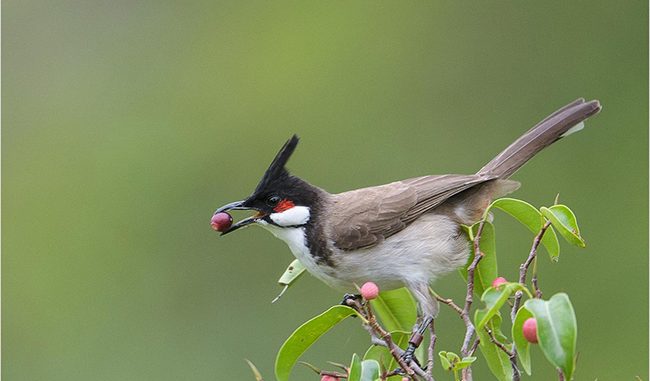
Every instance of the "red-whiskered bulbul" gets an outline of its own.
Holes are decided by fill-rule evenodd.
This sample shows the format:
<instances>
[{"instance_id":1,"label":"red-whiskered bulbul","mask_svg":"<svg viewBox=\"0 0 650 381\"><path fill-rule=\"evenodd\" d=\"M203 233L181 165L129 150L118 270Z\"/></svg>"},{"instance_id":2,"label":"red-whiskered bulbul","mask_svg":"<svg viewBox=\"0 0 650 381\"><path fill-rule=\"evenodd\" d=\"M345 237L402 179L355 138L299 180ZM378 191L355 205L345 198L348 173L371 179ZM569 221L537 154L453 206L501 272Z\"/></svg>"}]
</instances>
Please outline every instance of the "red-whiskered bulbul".
<instances>
[{"instance_id":1,"label":"red-whiskered bulbul","mask_svg":"<svg viewBox=\"0 0 650 381\"><path fill-rule=\"evenodd\" d=\"M280 150L252 194L244 200L231 203L220 208L214 213L244 209L256 210L256 214L233 225L221 234L226 234L253 223L259 225L287 243L294 256L301 261L311 274L332 287L346 291L355 291L355 286L370 281L374 282L383 290L405 286L412 292L420 307L420 314L430 319L437 315L437 303L429 291L429 284L442 275L459 268L467 262L471 247L460 226L474 224L483 216L485 209L494 198L501 197L517 189L520 183L507 179L542 149L583 127L582 121L599 112L601 108L599 102L578 99L555 112L529 130L473 175L429 175L336 194L331 194L289 173L285 166L299 141L295 134Z\"/></svg>"}]
</instances>

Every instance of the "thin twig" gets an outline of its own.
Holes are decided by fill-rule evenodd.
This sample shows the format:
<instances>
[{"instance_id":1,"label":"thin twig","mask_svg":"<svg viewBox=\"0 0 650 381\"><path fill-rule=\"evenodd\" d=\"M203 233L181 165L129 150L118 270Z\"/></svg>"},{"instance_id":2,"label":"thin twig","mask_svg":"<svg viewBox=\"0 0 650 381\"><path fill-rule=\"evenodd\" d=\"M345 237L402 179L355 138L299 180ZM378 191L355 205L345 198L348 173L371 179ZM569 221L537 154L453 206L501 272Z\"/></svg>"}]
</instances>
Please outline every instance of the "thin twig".
<instances>
[{"instance_id":1,"label":"thin twig","mask_svg":"<svg viewBox=\"0 0 650 381\"><path fill-rule=\"evenodd\" d=\"M404 372L406 372L409 376L413 376L415 372L404 362L397 350L397 346L393 342L390 333L386 331L379 325L368 304L366 309L366 313L368 318L368 325L378 334L380 339L384 341L389 351L398 363Z\"/></svg>"},{"instance_id":2,"label":"thin twig","mask_svg":"<svg viewBox=\"0 0 650 381\"><path fill-rule=\"evenodd\" d=\"M337 379L346 378L350 375L334 371L329 371L323 370L318 374L321 376L330 376L335 378Z\"/></svg>"},{"instance_id":3,"label":"thin twig","mask_svg":"<svg viewBox=\"0 0 650 381\"><path fill-rule=\"evenodd\" d=\"M404 351L396 345L392 340L390 333L383 329L378 323L370 307L369 303L367 303L364 310L366 317L367 315L368 324L377 335L378 335L379 339L384 341L387 348L400 367L410 378L414 379L416 375L421 377L428 381L435 381L424 370L419 367L415 361L411 361L408 365L402 357Z\"/></svg>"},{"instance_id":4,"label":"thin twig","mask_svg":"<svg viewBox=\"0 0 650 381\"><path fill-rule=\"evenodd\" d=\"M548 220L543 226L535 237L528 257L524 263L520 265L519 278L519 283L525 284L527 272L530 265L536 257L537 250L545 233L552 223ZM511 321L514 322L515 316L519 309L521 300L523 296L523 291L516 291L515 297L512 310L511 311Z\"/></svg>"},{"instance_id":5,"label":"thin twig","mask_svg":"<svg viewBox=\"0 0 650 381\"><path fill-rule=\"evenodd\" d=\"M537 279L536 264L537 252L540 244L545 233L552 223L550 221L546 221L534 239L528 257L525 262L520 265L519 278L519 283L525 286L527 273L531 263L534 263L534 268L532 282L536 297L541 298L542 293L538 286ZM515 344L513 342L512 351L512 355L510 358L513 371L513 380L518 381L520 378L520 373L517 364L517 349ZM515 294L514 300L511 311L511 321L514 323L516 315L519 309L523 295L523 291L517 291Z\"/></svg>"},{"instance_id":6,"label":"thin twig","mask_svg":"<svg viewBox=\"0 0 650 381\"><path fill-rule=\"evenodd\" d=\"M469 355L469 356L473 356L478 347L478 346L480 343L480 338L476 338L476 339L470 348Z\"/></svg>"},{"instance_id":7,"label":"thin twig","mask_svg":"<svg viewBox=\"0 0 650 381\"><path fill-rule=\"evenodd\" d=\"M431 289L430 290L430 291L435 298L440 302L449 306L462 318L463 310L463 309L458 306L452 299L448 298L444 298Z\"/></svg>"},{"instance_id":8,"label":"thin twig","mask_svg":"<svg viewBox=\"0 0 650 381\"><path fill-rule=\"evenodd\" d=\"M475 331L474 327L469 318L470 309L473 302L474 282L474 273L479 263L483 256L483 254L480 250L480 239L484 226L485 220L482 220L479 225L478 229L473 242L474 248L474 258L467 271L467 289L465 303L462 312L462 317L466 325L466 332L461 351L462 356L466 356L468 351L469 343Z\"/></svg>"},{"instance_id":9,"label":"thin twig","mask_svg":"<svg viewBox=\"0 0 650 381\"><path fill-rule=\"evenodd\" d=\"M437 337L435 333L435 326L434 324L435 320L431 320L429 328L430 336L430 340L428 348L428 356L427 373L429 377L433 378L434 355L434 350Z\"/></svg>"},{"instance_id":10,"label":"thin twig","mask_svg":"<svg viewBox=\"0 0 650 381\"><path fill-rule=\"evenodd\" d=\"M492 331L486 327L485 329L489 337L491 342L504 352L508 357L510 361L512 370L513 372L513 376L512 381L516 381L520 380L521 375L516 361L516 353L514 350L514 344L512 351L508 349L505 345L496 339Z\"/></svg>"},{"instance_id":11,"label":"thin twig","mask_svg":"<svg viewBox=\"0 0 650 381\"><path fill-rule=\"evenodd\" d=\"M538 285L537 268L537 257L536 257L533 262L533 271L531 281L534 290L535 298L541 299L542 297L542 292Z\"/></svg>"},{"instance_id":12,"label":"thin twig","mask_svg":"<svg viewBox=\"0 0 650 381\"><path fill-rule=\"evenodd\" d=\"M514 357L514 353L508 349L505 345L497 340L494 336L493 332L489 328L485 327L485 329L489 337L491 342L494 344L504 352L510 357Z\"/></svg>"},{"instance_id":13,"label":"thin twig","mask_svg":"<svg viewBox=\"0 0 650 381\"><path fill-rule=\"evenodd\" d=\"M484 217L480 222L476 233L474 237L473 245L474 251L474 258L467 270L467 289L465 301L461 316L466 326L466 331L461 350L461 354L464 358L468 355L470 342L475 332L475 328L469 316L471 306L473 302L474 282L474 273L478 265L484 254L480 251L480 240L486 220ZM462 370L462 379L465 381L472 381L471 367L467 367Z\"/></svg>"}]
</instances>

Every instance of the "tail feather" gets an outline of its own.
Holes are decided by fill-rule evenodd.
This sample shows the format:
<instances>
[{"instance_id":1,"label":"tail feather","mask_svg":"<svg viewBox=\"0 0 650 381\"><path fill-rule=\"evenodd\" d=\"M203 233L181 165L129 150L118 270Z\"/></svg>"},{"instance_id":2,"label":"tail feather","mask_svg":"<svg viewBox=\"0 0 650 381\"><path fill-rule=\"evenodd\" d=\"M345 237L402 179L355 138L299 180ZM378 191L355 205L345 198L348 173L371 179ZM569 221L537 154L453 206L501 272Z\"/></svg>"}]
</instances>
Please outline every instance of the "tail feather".
<instances>
[{"instance_id":1,"label":"tail feather","mask_svg":"<svg viewBox=\"0 0 650 381\"><path fill-rule=\"evenodd\" d=\"M537 124L509 146L476 173L482 175L489 175L504 179L509 177L540 151L563 137L580 130L582 121L599 112L601 108L599 101L595 100L587 102L582 97L558 110Z\"/></svg>"}]
</instances>

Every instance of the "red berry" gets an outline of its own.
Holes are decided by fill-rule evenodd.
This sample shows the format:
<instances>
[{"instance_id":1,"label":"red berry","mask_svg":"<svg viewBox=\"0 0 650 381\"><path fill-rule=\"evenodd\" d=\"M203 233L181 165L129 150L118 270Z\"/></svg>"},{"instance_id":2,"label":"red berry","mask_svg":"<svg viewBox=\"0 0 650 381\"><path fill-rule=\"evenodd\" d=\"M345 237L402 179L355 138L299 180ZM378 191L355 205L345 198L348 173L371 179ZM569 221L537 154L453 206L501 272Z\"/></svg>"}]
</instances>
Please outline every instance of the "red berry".
<instances>
[{"instance_id":1,"label":"red berry","mask_svg":"<svg viewBox=\"0 0 650 381\"><path fill-rule=\"evenodd\" d=\"M537 330L537 323L535 318L529 318L524 322L522 330L523 331L523 335L528 342L533 343L538 343Z\"/></svg>"},{"instance_id":2,"label":"red berry","mask_svg":"<svg viewBox=\"0 0 650 381\"><path fill-rule=\"evenodd\" d=\"M367 300L371 300L375 299L378 295L379 293L379 289L377 285L373 282L367 282L362 285L362 286L360 290L362 297Z\"/></svg>"},{"instance_id":3,"label":"red berry","mask_svg":"<svg viewBox=\"0 0 650 381\"><path fill-rule=\"evenodd\" d=\"M327 375L323 375L321 379L321 381L339 381L339 378L333 376Z\"/></svg>"},{"instance_id":4,"label":"red berry","mask_svg":"<svg viewBox=\"0 0 650 381\"><path fill-rule=\"evenodd\" d=\"M507 281L504 277L498 277L493 280L492 285L493 288L497 288L501 285L508 282Z\"/></svg>"},{"instance_id":5,"label":"red berry","mask_svg":"<svg viewBox=\"0 0 650 381\"><path fill-rule=\"evenodd\" d=\"M211 227L216 231L222 232L230 228L233 220L231 215L226 212L220 212L214 214L211 219Z\"/></svg>"}]
</instances>

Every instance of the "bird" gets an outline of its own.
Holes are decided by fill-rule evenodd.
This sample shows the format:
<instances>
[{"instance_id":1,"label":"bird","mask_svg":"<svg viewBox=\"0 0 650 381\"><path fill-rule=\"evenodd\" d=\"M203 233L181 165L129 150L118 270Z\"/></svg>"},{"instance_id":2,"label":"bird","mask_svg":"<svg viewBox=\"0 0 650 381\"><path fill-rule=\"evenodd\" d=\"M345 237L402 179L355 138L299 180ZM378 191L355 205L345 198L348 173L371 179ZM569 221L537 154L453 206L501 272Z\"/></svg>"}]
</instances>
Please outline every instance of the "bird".
<instances>
[{"instance_id":1,"label":"bird","mask_svg":"<svg viewBox=\"0 0 650 381\"><path fill-rule=\"evenodd\" d=\"M291 252L312 275L331 287L343 291L353 291L360 285L371 280L383 290L407 287L417 302L419 319L426 325L438 315L438 303L429 290L430 285L438 278L465 265L470 254L470 244L462 228L480 220L491 201L515 191L521 183L510 179L513 174L541 150L584 127L583 121L602 110L599 100L586 101L580 98L554 112L522 135L474 174L429 175L333 194L290 173L286 166L300 139L294 134L278 152L252 193L245 199L227 204L217 209L214 214L237 210L252 210L255 214L230 226L220 234L225 235L248 226L259 225L287 244Z\"/></svg>"}]
</instances>

